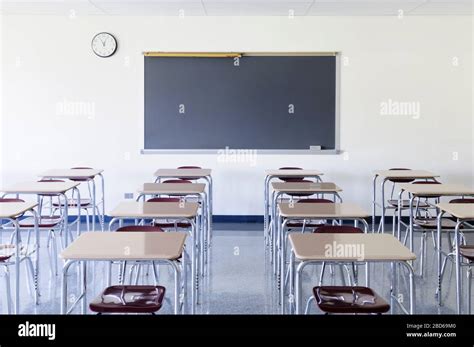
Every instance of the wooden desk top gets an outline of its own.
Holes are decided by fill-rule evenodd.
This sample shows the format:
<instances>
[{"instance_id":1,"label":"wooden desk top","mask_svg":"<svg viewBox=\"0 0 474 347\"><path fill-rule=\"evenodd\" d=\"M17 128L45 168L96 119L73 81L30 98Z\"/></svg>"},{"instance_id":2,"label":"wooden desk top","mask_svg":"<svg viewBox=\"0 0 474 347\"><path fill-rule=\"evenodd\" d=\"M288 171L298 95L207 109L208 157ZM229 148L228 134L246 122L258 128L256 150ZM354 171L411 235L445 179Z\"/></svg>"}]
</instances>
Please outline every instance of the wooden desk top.
<instances>
[{"instance_id":1,"label":"wooden desk top","mask_svg":"<svg viewBox=\"0 0 474 347\"><path fill-rule=\"evenodd\" d=\"M342 192L342 189L333 183L327 182L294 182L273 182L271 183L273 190L278 192L293 193L304 193L311 192L316 193L320 192L322 193L326 192L329 193L338 192Z\"/></svg>"},{"instance_id":2,"label":"wooden desk top","mask_svg":"<svg viewBox=\"0 0 474 347\"><path fill-rule=\"evenodd\" d=\"M453 196L470 195L474 195L474 189L468 187L460 184L400 184L399 188L408 192L414 195L431 196Z\"/></svg>"},{"instance_id":3,"label":"wooden desk top","mask_svg":"<svg viewBox=\"0 0 474 347\"><path fill-rule=\"evenodd\" d=\"M105 170L99 169L52 169L43 172L37 176L44 178L49 178L54 179L52 178L66 179L77 178L82 179L90 177L94 177L98 175Z\"/></svg>"},{"instance_id":4,"label":"wooden desk top","mask_svg":"<svg viewBox=\"0 0 474 347\"><path fill-rule=\"evenodd\" d=\"M305 169L301 170L283 170L276 169L272 170L267 170L265 171L265 175L270 176L270 175L274 176L285 177L295 177L314 176L320 176L324 174L321 171L317 170L309 170Z\"/></svg>"},{"instance_id":5,"label":"wooden desk top","mask_svg":"<svg viewBox=\"0 0 474 347\"><path fill-rule=\"evenodd\" d=\"M154 176L157 177L174 177L179 178L184 177L199 178L206 177L211 175L211 169L159 169L155 172Z\"/></svg>"},{"instance_id":6,"label":"wooden desk top","mask_svg":"<svg viewBox=\"0 0 474 347\"><path fill-rule=\"evenodd\" d=\"M30 210L37 206L37 203L21 202L3 202L5 203L0 203L0 218L13 218L17 217Z\"/></svg>"},{"instance_id":7,"label":"wooden desk top","mask_svg":"<svg viewBox=\"0 0 474 347\"><path fill-rule=\"evenodd\" d=\"M178 195L195 194L205 193L205 183L145 183L137 190L139 194L146 194L148 195L157 194Z\"/></svg>"},{"instance_id":8,"label":"wooden desk top","mask_svg":"<svg viewBox=\"0 0 474 347\"><path fill-rule=\"evenodd\" d=\"M412 252L393 236L389 234L328 234L306 233L290 233L289 238L296 257L301 260L340 261L405 261L417 259Z\"/></svg>"},{"instance_id":9,"label":"wooden desk top","mask_svg":"<svg viewBox=\"0 0 474 347\"><path fill-rule=\"evenodd\" d=\"M182 232L85 232L70 244L60 255L62 259L105 260L151 260L166 259L170 260L177 259L181 256L187 234Z\"/></svg>"},{"instance_id":10,"label":"wooden desk top","mask_svg":"<svg viewBox=\"0 0 474 347\"><path fill-rule=\"evenodd\" d=\"M196 217L198 210L198 203L192 202L151 202L121 201L112 211L108 213L108 216L123 218L192 218Z\"/></svg>"},{"instance_id":11,"label":"wooden desk top","mask_svg":"<svg viewBox=\"0 0 474 347\"><path fill-rule=\"evenodd\" d=\"M443 211L444 211L457 218L467 220L471 219L474 220L474 204L464 203L440 203L436 205L436 206Z\"/></svg>"},{"instance_id":12,"label":"wooden desk top","mask_svg":"<svg viewBox=\"0 0 474 347\"><path fill-rule=\"evenodd\" d=\"M330 219L334 219L366 218L370 215L357 205L353 203L348 203L344 202L345 203L282 203L278 204L281 216L288 218L302 218L323 219L327 218Z\"/></svg>"},{"instance_id":13,"label":"wooden desk top","mask_svg":"<svg viewBox=\"0 0 474 347\"><path fill-rule=\"evenodd\" d=\"M387 178L410 178L414 179L433 178L439 177L439 175L423 170L378 170L374 172L375 173L373 174Z\"/></svg>"},{"instance_id":14,"label":"wooden desk top","mask_svg":"<svg viewBox=\"0 0 474 347\"><path fill-rule=\"evenodd\" d=\"M2 192L12 194L18 193L19 194L55 194L64 193L76 187L81 183L78 182L26 182L22 183L18 183L1 190Z\"/></svg>"}]
</instances>

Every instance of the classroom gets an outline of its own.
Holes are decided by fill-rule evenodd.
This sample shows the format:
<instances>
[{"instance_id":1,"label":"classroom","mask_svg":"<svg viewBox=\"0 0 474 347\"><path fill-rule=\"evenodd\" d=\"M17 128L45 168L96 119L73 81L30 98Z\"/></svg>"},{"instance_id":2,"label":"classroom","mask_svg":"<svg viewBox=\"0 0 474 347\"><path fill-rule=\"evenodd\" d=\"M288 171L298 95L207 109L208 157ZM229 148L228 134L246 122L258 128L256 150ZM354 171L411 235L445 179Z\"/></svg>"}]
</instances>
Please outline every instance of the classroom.
<instances>
[{"instance_id":1,"label":"classroom","mask_svg":"<svg viewBox=\"0 0 474 347\"><path fill-rule=\"evenodd\" d=\"M328 314L349 324L362 324L352 316L393 317L409 324L409 315L433 317L433 322L458 323L458 327L442 331L464 333L461 322L472 317L471 265L474 261L474 5L472 0L401 0L379 1L339 0L98 0L24 1L0 0L0 321L47 314L57 321L55 339L64 338L63 319L72 314L89 326L93 316L118 316L134 325L179 315L201 325L206 316L268 316L269 321L279 315L298 330L295 316L300 315L326 326ZM419 330L407 327L398 334Z\"/></svg>"}]
</instances>

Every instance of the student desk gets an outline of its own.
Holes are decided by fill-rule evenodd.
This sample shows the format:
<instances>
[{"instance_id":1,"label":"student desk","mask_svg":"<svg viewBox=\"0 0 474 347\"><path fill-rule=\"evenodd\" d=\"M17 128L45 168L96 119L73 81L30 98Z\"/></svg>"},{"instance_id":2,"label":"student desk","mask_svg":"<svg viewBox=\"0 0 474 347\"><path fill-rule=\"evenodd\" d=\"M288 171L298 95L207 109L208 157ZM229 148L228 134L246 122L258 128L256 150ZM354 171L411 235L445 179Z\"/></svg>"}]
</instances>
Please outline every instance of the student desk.
<instances>
[{"instance_id":1,"label":"student desk","mask_svg":"<svg viewBox=\"0 0 474 347\"><path fill-rule=\"evenodd\" d=\"M65 202L69 201L66 195L67 192L72 191L76 196L76 200L79 207L80 203L80 192L78 188L79 182L26 182L24 183L17 183L5 189L0 190L7 195L13 194L18 195L57 195L63 198ZM68 244L68 233L69 225L71 224L77 223L77 237L81 233L80 226L81 211L78 209L77 218L75 222L69 223L68 218L68 204L66 202L63 208L64 210L62 216L64 228L63 232L64 244L66 247Z\"/></svg>"},{"instance_id":2,"label":"student desk","mask_svg":"<svg viewBox=\"0 0 474 347\"><path fill-rule=\"evenodd\" d=\"M409 262L417 257L394 237L388 234L315 234L289 233L289 240L292 248L292 252L290 260L290 291L295 285L296 314L301 314L302 286L302 274L305 267L310 264L319 264L323 262L340 262L344 263L351 262L388 262L392 263L392 269L396 269L395 263L403 264L409 272L409 290L410 294L409 307L409 314L415 313L415 295L414 272ZM362 260L350 252L340 257L338 253L332 254L328 254L327 249L335 244L338 245L351 247L358 244L364 251ZM397 289L394 272L392 270L392 276L391 299L394 299L406 313L408 313L406 309L400 304L396 297ZM295 260L299 261L297 267ZM295 279L292 277L295 272Z\"/></svg>"},{"instance_id":3,"label":"student desk","mask_svg":"<svg viewBox=\"0 0 474 347\"><path fill-rule=\"evenodd\" d=\"M206 188L205 183L192 183L188 184L170 183L144 183L138 190L138 194L137 201L139 201L142 197L144 202L147 195L148 196L153 196L168 195L184 197L189 196L197 197L202 207L202 217L206 218L208 212ZM205 244L204 233L201 229L199 233L201 238L200 243L201 246ZM207 261L201 261L201 273L204 273L204 267ZM201 248L201 256L204 257L206 250ZM204 226L200 223L201 228Z\"/></svg>"},{"instance_id":4,"label":"student desk","mask_svg":"<svg viewBox=\"0 0 474 347\"><path fill-rule=\"evenodd\" d=\"M169 219L178 222L187 222L191 225L191 229L190 233L193 239L193 244L191 257L193 290L192 293L192 312L193 314L198 300L199 280L199 274L197 270L199 267L199 258L203 259L200 251L201 247L199 240L203 238L199 234L201 229L199 225L198 212L199 204L192 202L153 202L123 201L108 214L112 219L109 224L109 231L112 224L117 221L121 221L125 219ZM111 279L111 270L109 267L109 283Z\"/></svg>"},{"instance_id":5,"label":"student desk","mask_svg":"<svg viewBox=\"0 0 474 347\"><path fill-rule=\"evenodd\" d=\"M155 178L155 183L159 182L163 179L182 178L203 179L206 181L207 191L207 211L208 209L206 224L206 229L204 249L207 251L207 246L211 244L212 224L213 202L213 182L211 174L211 169L158 169L154 174Z\"/></svg>"},{"instance_id":6,"label":"student desk","mask_svg":"<svg viewBox=\"0 0 474 347\"><path fill-rule=\"evenodd\" d=\"M379 227L383 233L385 230L385 206L386 202L385 195L385 186L386 182L390 179L418 179L433 180L439 176L428 171L422 170L378 170L374 172L373 183L373 190L372 213L372 231L375 232L375 227L376 209L378 205L381 209L381 218ZM377 181L378 177L382 177L381 188L381 203L378 203L376 194L377 190Z\"/></svg>"},{"instance_id":7,"label":"student desk","mask_svg":"<svg viewBox=\"0 0 474 347\"><path fill-rule=\"evenodd\" d=\"M274 238L278 239L277 210L277 202L280 196L290 193L291 194L303 193L322 194L326 194L333 195L334 202L338 200L342 203L342 199L338 194L343 190L337 186L338 185L328 182L272 182L271 184L273 190L271 199L272 203L271 217L272 225L270 230L271 240L271 246L270 248L273 255L272 259L275 260L275 245ZM280 170L283 171L302 171L300 170Z\"/></svg>"},{"instance_id":8,"label":"student desk","mask_svg":"<svg viewBox=\"0 0 474 347\"><path fill-rule=\"evenodd\" d=\"M267 242L266 236L269 235L271 227L269 223L270 213L273 209L271 209L271 199L269 195L270 193L270 184L272 180L279 177L292 178L296 177L313 178L318 182L322 182L321 177L324 174L318 170L277 170L265 170L264 191L264 226L265 246Z\"/></svg>"},{"instance_id":9,"label":"student desk","mask_svg":"<svg viewBox=\"0 0 474 347\"><path fill-rule=\"evenodd\" d=\"M104 170L100 169L53 169L42 172L38 176L44 179L77 179L82 180L91 179L92 185L92 200L93 210L92 214L93 218L92 223L92 230L95 230L96 210L101 203L102 207L102 214L99 216L102 230L104 229L105 200L105 193L104 178L102 174ZM101 201L97 201L96 192L96 185L95 178L99 177L101 181L101 193L102 197Z\"/></svg>"},{"instance_id":10,"label":"student desk","mask_svg":"<svg viewBox=\"0 0 474 347\"><path fill-rule=\"evenodd\" d=\"M186 279L181 293L181 271L179 263L184 261L184 256L181 258L187 234L182 232L170 233L138 232L85 232L59 254L66 262L63 269L62 278L62 290L61 313L68 314L82 298L82 314L86 313L87 306L86 287L86 262L91 261L157 261L171 265L174 272L174 311L177 315L180 310L180 294L183 295L183 304L185 297ZM67 305L67 276L69 268L76 262L82 262L82 293L68 311ZM187 264L181 263L183 268Z\"/></svg>"},{"instance_id":11,"label":"student desk","mask_svg":"<svg viewBox=\"0 0 474 347\"><path fill-rule=\"evenodd\" d=\"M350 220L359 221L363 223L365 231L369 228L365 218L369 218L369 214L367 213L357 205L352 203L308 203L302 204L280 203L278 206L279 212L277 218L277 241L279 248L279 256L277 264L277 280L280 291L280 300L283 300L284 290L284 286L281 286L281 281L284 280L284 273L286 258L286 249L285 230L287 223L293 220L310 219L322 219L345 220ZM282 304L282 310L284 305Z\"/></svg>"},{"instance_id":12,"label":"student desk","mask_svg":"<svg viewBox=\"0 0 474 347\"><path fill-rule=\"evenodd\" d=\"M474 189L458 184L400 184L400 191L398 201L398 236L400 239L401 225L401 206L403 198L403 194L406 192L410 194L408 211L409 209L409 227L410 249L413 253L413 221L414 205L413 205L415 198L427 196L431 196L435 197L439 196L443 197L472 196L474 195Z\"/></svg>"},{"instance_id":13,"label":"student desk","mask_svg":"<svg viewBox=\"0 0 474 347\"><path fill-rule=\"evenodd\" d=\"M455 229L455 255L456 277L457 313L461 314L461 300L462 286L460 270L461 272L461 261L459 247L461 244L459 234L460 228L467 222L474 220L474 204L464 203L441 203L436 205L440 212L438 215L437 237L438 277L438 304L441 305L441 256L444 252L442 251L441 224L441 219L444 214L448 214L456 218L457 221ZM467 225L467 229L462 230L473 230L471 225ZM445 256L449 256L446 253Z\"/></svg>"},{"instance_id":14,"label":"student desk","mask_svg":"<svg viewBox=\"0 0 474 347\"><path fill-rule=\"evenodd\" d=\"M19 234L20 230L18 220L25 212L32 211L34 218L35 239L36 263L34 276L35 282L35 302L38 303L38 286L39 264L39 239L38 220L37 215L34 209L37 205L37 203L19 202L0 203L0 220L10 220L14 227L15 241L15 280L16 284L15 289L15 313L20 314L20 257L21 253L19 240L20 240ZM28 254L24 255L28 257Z\"/></svg>"}]
</instances>

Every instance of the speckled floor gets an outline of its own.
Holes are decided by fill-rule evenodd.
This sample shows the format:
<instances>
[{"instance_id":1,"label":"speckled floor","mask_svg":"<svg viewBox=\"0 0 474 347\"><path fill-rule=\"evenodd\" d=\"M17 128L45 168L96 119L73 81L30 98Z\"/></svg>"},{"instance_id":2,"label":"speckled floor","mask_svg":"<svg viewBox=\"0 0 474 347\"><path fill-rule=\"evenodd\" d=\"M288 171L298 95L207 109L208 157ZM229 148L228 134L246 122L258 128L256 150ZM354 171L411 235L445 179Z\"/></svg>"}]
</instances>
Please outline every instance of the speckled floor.
<instances>
[{"instance_id":1,"label":"speckled floor","mask_svg":"<svg viewBox=\"0 0 474 347\"><path fill-rule=\"evenodd\" d=\"M273 314L280 313L274 279L264 248L262 224L214 224L214 234L211 252L211 272L203 281L201 304L198 306L197 313L208 314ZM449 263L447 268L443 286L443 306L438 308L435 297L436 277L436 259L430 236L428 237L427 258L424 277L416 276L416 312L422 314L455 314L455 296L454 267ZM22 267L21 312L33 314L56 314L60 312L61 276L54 276L49 273L49 260L46 245L46 237L42 235L40 288L41 292L40 305L35 305L27 284L25 267ZM374 264L371 268L371 287L387 299L389 292L390 265L386 264ZM104 263L90 263L88 270L88 299L98 294L106 286L105 279L106 267ZM165 266L160 266L160 284L169 288L166 301L161 311L162 314L172 313L172 301L173 283L171 273ZM319 267L305 269L303 290L304 298L308 297L319 276ZM69 300L73 302L77 283L77 275L73 270L69 280L70 285ZM5 282L0 277L0 312L6 313L5 296ZM341 283L339 273L336 267L335 276L326 271L325 283ZM144 273L140 283L153 283L153 277L151 273L147 277ZM400 283L402 292L406 295L408 281L401 277ZM360 268L360 283L364 283L364 270ZM415 245L419 246L420 236L415 235ZM313 305L310 312L314 314L320 313ZM402 312L396 308L395 313ZM463 293L463 301L467 294ZM465 275L462 276L465 284ZM77 308L74 313L80 312Z\"/></svg>"}]
</instances>

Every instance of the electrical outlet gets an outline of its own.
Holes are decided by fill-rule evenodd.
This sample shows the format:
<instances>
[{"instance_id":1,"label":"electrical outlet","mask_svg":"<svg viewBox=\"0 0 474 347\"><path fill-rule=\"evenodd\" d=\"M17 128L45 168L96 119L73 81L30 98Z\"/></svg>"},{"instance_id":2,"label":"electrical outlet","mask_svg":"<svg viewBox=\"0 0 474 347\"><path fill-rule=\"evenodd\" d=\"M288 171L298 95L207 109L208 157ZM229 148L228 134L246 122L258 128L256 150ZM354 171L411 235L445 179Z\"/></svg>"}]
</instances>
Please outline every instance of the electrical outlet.
<instances>
[{"instance_id":1,"label":"electrical outlet","mask_svg":"<svg viewBox=\"0 0 474 347\"><path fill-rule=\"evenodd\" d=\"M127 199L133 199L133 195L135 194L132 193L124 193L124 198Z\"/></svg>"}]
</instances>

